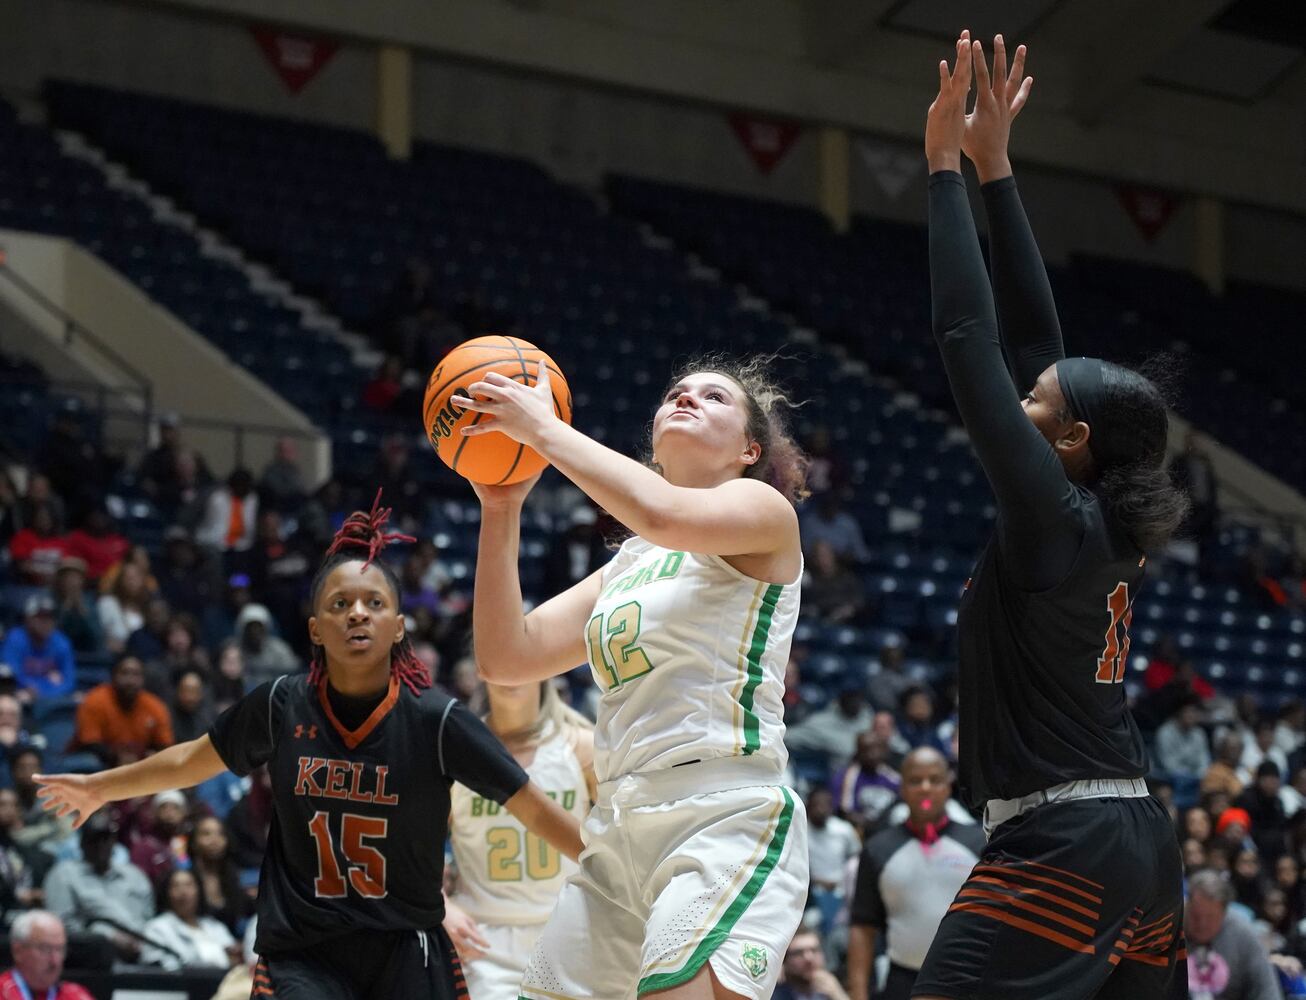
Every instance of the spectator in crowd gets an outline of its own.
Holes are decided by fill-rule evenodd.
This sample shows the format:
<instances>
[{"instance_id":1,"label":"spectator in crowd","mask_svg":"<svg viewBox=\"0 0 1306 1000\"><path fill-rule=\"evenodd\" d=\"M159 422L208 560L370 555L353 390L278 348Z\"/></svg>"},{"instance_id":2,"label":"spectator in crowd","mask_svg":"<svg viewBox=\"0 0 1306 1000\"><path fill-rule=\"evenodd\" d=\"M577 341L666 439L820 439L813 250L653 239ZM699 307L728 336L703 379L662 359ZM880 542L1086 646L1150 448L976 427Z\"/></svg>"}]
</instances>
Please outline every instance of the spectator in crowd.
<instances>
[{"instance_id":1,"label":"spectator in crowd","mask_svg":"<svg viewBox=\"0 0 1306 1000\"><path fill-rule=\"evenodd\" d=\"M1181 850L1185 874L1188 874L1208 866L1208 857L1206 845L1195 838L1190 837L1182 841Z\"/></svg>"},{"instance_id":2,"label":"spectator in crowd","mask_svg":"<svg viewBox=\"0 0 1306 1000\"><path fill-rule=\"evenodd\" d=\"M1215 825L1215 840L1231 850L1231 861L1236 856L1236 852L1245 849L1255 849L1254 843L1250 838L1251 828L1251 820L1246 810L1230 806L1222 811Z\"/></svg>"},{"instance_id":3,"label":"spectator in crowd","mask_svg":"<svg viewBox=\"0 0 1306 1000\"><path fill-rule=\"evenodd\" d=\"M853 516L843 508L839 494L832 490L813 497L808 504L803 505L800 515L801 531L805 552L810 561L815 546L820 542L827 542L839 557L854 564L866 563L869 556L860 525Z\"/></svg>"},{"instance_id":4,"label":"spectator in crowd","mask_svg":"<svg viewBox=\"0 0 1306 1000\"><path fill-rule=\"evenodd\" d=\"M205 489L213 482L213 478L203 458L193 450L183 446L180 431L181 422L177 413L165 413L158 419L159 444L146 455L138 472L138 479L142 491L152 498L167 512L174 512L182 505L194 499L196 494Z\"/></svg>"},{"instance_id":5,"label":"spectator in crowd","mask_svg":"<svg viewBox=\"0 0 1306 1000\"><path fill-rule=\"evenodd\" d=\"M860 827L864 835L873 830L897 800L901 784L899 773L887 764L888 746L886 739L870 728L857 735L854 757L848 765L835 772L830 784L836 808L842 816Z\"/></svg>"},{"instance_id":6,"label":"spectator in crowd","mask_svg":"<svg viewBox=\"0 0 1306 1000\"><path fill-rule=\"evenodd\" d=\"M184 614L175 614L168 618L164 633L163 648L158 655L146 661L146 689L167 701L172 697L177 673L186 670L195 670L206 676L209 670L208 655L198 643L198 622L191 616Z\"/></svg>"},{"instance_id":7,"label":"spectator in crowd","mask_svg":"<svg viewBox=\"0 0 1306 1000\"><path fill-rule=\"evenodd\" d=\"M571 510L566 531L554 536L545 559L542 593L559 593L588 576L611 558L598 524L598 514L588 502L580 502Z\"/></svg>"},{"instance_id":8,"label":"spectator in crowd","mask_svg":"<svg viewBox=\"0 0 1306 1000\"><path fill-rule=\"evenodd\" d=\"M841 624L860 620L866 609L865 593L860 578L839 556L828 541L819 541L811 546L812 556L804 574L802 596L804 610L814 615L826 624Z\"/></svg>"},{"instance_id":9,"label":"spectator in crowd","mask_svg":"<svg viewBox=\"0 0 1306 1000\"><path fill-rule=\"evenodd\" d=\"M1269 761L1275 765L1281 780L1288 776L1288 764L1286 754L1276 743L1276 721L1267 717L1258 720L1255 726L1253 740L1245 742L1238 771L1238 777L1245 786L1252 783L1258 768L1262 762Z\"/></svg>"},{"instance_id":10,"label":"spectator in crowd","mask_svg":"<svg viewBox=\"0 0 1306 1000\"><path fill-rule=\"evenodd\" d=\"M902 794L909 811L906 821L877 833L864 844L850 916L848 978L851 1000L866 1000L872 993L877 935L887 935L886 946L891 965L883 993L874 993L885 1000L908 1000L917 975L941 921L984 849L985 837L979 826L950 823L946 812L953 780L948 761L935 748L923 747L910 752L902 766Z\"/></svg>"},{"instance_id":11,"label":"spectator in crowd","mask_svg":"<svg viewBox=\"0 0 1306 1000\"><path fill-rule=\"evenodd\" d=\"M334 477L322 485L300 511L300 532L311 549L320 549L326 547L343 523L351 508L342 483Z\"/></svg>"},{"instance_id":12,"label":"spectator in crowd","mask_svg":"<svg viewBox=\"0 0 1306 1000\"><path fill-rule=\"evenodd\" d=\"M173 673L170 706L173 734L177 743L186 742L204 735L216 717L209 702L205 672L194 666L181 668Z\"/></svg>"},{"instance_id":13,"label":"spectator in crowd","mask_svg":"<svg viewBox=\"0 0 1306 1000\"><path fill-rule=\"evenodd\" d=\"M234 932L251 911L250 898L241 887L239 870L235 862L231 845L225 826L218 817L209 816L198 819L188 840L187 853L191 866L200 882L206 915L215 917Z\"/></svg>"},{"instance_id":14,"label":"spectator in crowd","mask_svg":"<svg viewBox=\"0 0 1306 1000\"><path fill-rule=\"evenodd\" d=\"M259 498L254 489L253 475L247 469L239 467L231 472L225 483L212 491L204 505L204 514L195 531L195 538L198 544L216 552L247 552L253 544L259 509Z\"/></svg>"},{"instance_id":15,"label":"spectator in crowd","mask_svg":"<svg viewBox=\"0 0 1306 1000\"><path fill-rule=\"evenodd\" d=\"M173 971L188 968L228 968L240 960L240 948L230 931L222 922L203 913L203 898L199 882L194 873L185 869L172 869L161 876L157 883L156 904L157 914L144 925L144 936L151 942L142 949L142 962Z\"/></svg>"},{"instance_id":16,"label":"spectator in crowd","mask_svg":"<svg viewBox=\"0 0 1306 1000\"><path fill-rule=\"evenodd\" d=\"M143 625L131 633L127 641L125 652L137 657L147 664L161 659L165 654L167 647L169 623L171 619L171 611L165 599L158 597L151 597L146 604Z\"/></svg>"},{"instance_id":17,"label":"spectator in crowd","mask_svg":"<svg viewBox=\"0 0 1306 1000\"><path fill-rule=\"evenodd\" d=\"M937 727L934 722L934 704L933 697L928 689L922 685L913 685L905 690L900 696L898 729L904 740L913 749L923 746L933 747L946 756L947 748L944 741L940 738Z\"/></svg>"},{"instance_id":18,"label":"spectator in crowd","mask_svg":"<svg viewBox=\"0 0 1306 1000\"><path fill-rule=\"evenodd\" d=\"M783 981L778 983L772 996L774 1000L848 1000L848 996L837 979L826 967L820 937L815 931L800 928L791 941L786 951L782 967Z\"/></svg>"},{"instance_id":19,"label":"spectator in crowd","mask_svg":"<svg viewBox=\"0 0 1306 1000\"><path fill-rule=\"evenodd\" d=\"M1213 825L1211 817L1205 808L1198 806L1194 806L1187 809L1183 814L1181 835L1180 839L1193 838L1204 844L1210 840L1213 834Z\"/></svg>"},{"instance_id":20,"label":"spectator in crowd","mask_svg":"<svg viewBox=\"0 0 1306 1000\"><path fill-rule=\"evenodd\" d=\"M10 1000L95 1000L85 988L75 983L62 981L67 948L67 936L63 924L55 914L41 910L31 910L16 917L9 931L14 967L0 976L0 998Z\"/></svg>"},{"instance_id":21,"label":"spectator in crowd","mask_svg":"<svg viewBox=\"0 0 1306 1000\"><path fill-rule=\"evenodd\" d=\"M251 773L249 793L235 805L228 816L232 853L238 868L246 870L258 870L266 851L272 815L271 780L265 765Z\"/></svg>"},{"instance_id":22,"label":"spectator in crowd","mask_svg":"<svg viewBox=\"0 0 1306 1000\"><path fill-rule=\"evenodd\" d=\"M96 445L86 438L83 427L81 401L70 397L54 415L50 430L41 446L40 457L41 469L48 476L54 489L71 501L75 514L81 515L99 499L97 494L104 472L103 456Z\"/></svg>"},{"instance_id":23,"label":"spectator in crowd","mask_svg":"<svg viewBox=\"0 0 1306 1000\"><path fill-rule=\"evenodd\" d=\"M19 496L12 477L6 469L0 468L0 544L7 550L9 543L13 536L22 527L22 518Z\"/></svg>"},{"instance_id":24,"label":"spectator in crowd","mask_svg":"<svg viewBox=\"0 0 1306 1000\"><path fill-rule=\"evenodd\" d=\"M19 846L40 849L52 855L56 853L62 843L70 837L73 831L72 817L59 818L47 811L37 797L37 785L34 778L42 769L42 752L31 745L14 750L10 759L10 772L20 811L20 822L10 834Z\"/></svg>"},{"instance_id":25,"label":"spectator in crowd","mask_svg":"<svg viewBox=\"0 0 1306 1000\"><path fill-rule=\"evenodd\" d=\"M411 466L409 442L403 434L396 433L388 436L382 441L377 463L364 485L369 491L374 486L381 489L386 503L391 505L398 528L414 534L425 512L425 499L420 478Z\"/></svg>"},{"instance_id":26,"label":"spectator in crowd","mask_svg":"<svg viewBox=\"0 0 1306 1000\"><path fill-rule=\"evenodd\" d=\"M831 766L849 759L855 749L857 734L870 727L874 715L865 703L864 684L859 678L850 675L843 678L837 698L832 705L812 715L787 731L785 742L791 750L801 750L825 754Z\"/></svg>"},{"instance_id":27,"label":"spectator in crowd","mask_svg":"<svg viewBox=\"0 0 1306 1000\"><path fill-rule=\"evenodd\" d=\"M1293 757L1306 743L1306 702L1294 697L1280 706L1275 731L1275 745L1288 757L1290 770L1292 770Z\"/></svg>"},{"instance_id":28,"label":"spectator in crowd","mask_svg":"<svg viewBox=\"0 0 1306 1000\"><path fill-rule=\"evenodd\" d=\"M1266 887L1266 881L1263 876L1259 854L1253 847L1245 846L1238 850L1231 870L1230 881L1234 889L1235 899L1254 913L1261 905Z\"/></svg>"},{"instance_id":29,"label":"spectator in crowd","mask_svg":"<svg viewBox=\"0 0 1306 1000\"><path fill-rule=\"evenodd\" d=\"M1228 906L1233 900L1233 888L1215 872L1201 870L1188 879L1189 896L1185 908L1185 930L1188 952L1189 995L1194 1000L1280 1000L1281 996L1273 967L1249 925L1237 919L1227 919Z\"/></svg>"},{"instance_id":30,"label":"spectator in crowd","mask_svg":"<svg viewBox=\"0 0 1306 1000\"><path fill-rule=\"evenodd\" d=\"M62 497L55 491L49 478L41 472L33 472L28 479L26 492L19 504L20 518L20 527L30 527L36 519L38 510L46 508L52 517L51 533L62 535L66 530L68 525L66 506Z\"/></svg>"},{"instance_id":31,"label":"spectator in crowd","mask_svg":"<svg viewBox=\"0 0 1306 1000\"><path fill-rule=\"evenodd\" d=\"M1170 775L1180 776L1199 781L1212 763L1206 735L1200 726L1200 705L1195 697L1190 697L1181 704L1176 714L1159 728L1156 735L1155 758L1160 767Z\"/></svg>"},{"instance_id":32,"label":"spectator in crowd","mask_svg":"<svg viewBox=\"0 0 1306 1000\"><path fill-rule=\"evenodd\" d=\"M56 529L54 516L49 505L41 505L34 508L29 524L13 535L9 543L10 560L17 567L22 583L35 586L50 586L60 562L68 553L67 538Z\"/></svg>"},{"instance_id":33,"label":"spectator in crowd","mask_svg":"<svg viewBox=\"0 0 1306 1000\"><path fill-rule=\"evenodd\" d=\"M250 589L250 577L245 573L233 573L227 579L222 601L209 603L201 614L201 628L202 644L208 648L215 648L234 636L239 637L235 622L241 610L253 601Z\"/></svg>"},{"instance_id":34,"label":"spectator in crowd","mask_svg":"<svg viewBox=\"0 0 1306 1000\"><path fill-rule=\"evenodd\" d=\"M267 507L284 514L293 513L304 502L308 493L302 471L298 465L297 443L293 437L284 436L277 439L274 446L274 455L264 469L258 485L259 493Z\"/></svg>"},{"instance_id":35,"label":"spectator in crowd","mask_svg":"<svg viewBox=\"0 0 1306 1000\"><path fill-rule=\"evenodd\" d=\"M175 743L168 711L162 700L144 690L144 667L137 657L124 653L112 665L110 680L91 689L77 708L74 747L96 753L109 766L116 766L125 753L135 758L147 751L163 749Z\"/></svg>"},{"instance_id":36,"label":"spectator in crowd","mask_svg":"<svg viewBox=\"0 0 1306 1000\"><path fill-rule=\"evenodd\" d=\"M875 734L883 739L888 749L886 760L891 767L899 770L906 755L912 749L900 733L894 713L886 710L874 712L871 728Z\"/></svg>"},{"instance_id":37,"label":"spectator in crowd","mask_svg":"<svg viewBox=\"0 0 1306 1000\"><path fill-rule=\"evenodd\" d=\"M245 673L244 657L239 641L232 638L220 647L217 658L217 667L210 679L210 690L215 714L220 713L244 696L251 687Z\"/></svg>"},{"instance_id":38,"label":"spectator in crowd","mask_svg":"<svg viewBox=\"0 0 1306 1000\"><path fill-rule=\"evenodd\" d=\"M99 934L111 940L119 957L126 961L136 961L141 955L140 938L146 923L154 914L153 892L146 875L128 861L114 859L118 827L104 811L91 815L81 829L82 858L59 861L47 877L45 888L47 906L71 929Z\"/></svg>"},{"instance_id":39,"label":"spectator in crowd","mask_svg":"<svg viewBox=\"0 0 1306 1000\"><path fill-rule=\"evenodd\" d=\"M274 510L262 510L259 515L255 542L249 556L249 569L252 587L260 596L262 603L268 607L281 631L302 627L301 603L304 580L311 575L311 566L307 555L297 543L284 537L281 514Z\"/></svg>"},{"instance_id":40,"label":"spectator in crowd","mask_svg":"<svg viewBox=\"0 0 1306 1000\"><path fill-rule=\"evenodd\" d=\"M362 391L361 402L364 407L374 413L391 413L403 391L403 360L395 355L388 355L384 359L372 378L366 383Z\"/></svg>"},{"instance_id":41,"label":"spectator in crowd","mask_svg":"<svg viewBox=\"0 0 1306 1000\"><path fill-rule=\"evenodd\" d=\"M66 636L56 628L56 606L53 598L45 593L30 596L25 605L24 623L11 629L0 649L0 659L12 669L19 699L25 703L41 698L55 698L69 695L75 687L76 671L72 644Z\"/></svg>"},{"instance_id":42,"label":"spectator in crowd","mask_svg":"<svg viewBox=\"0 0 1306 1000\"><path fill-rule=\"evenodd\" d=\"M1292 853L1284 853L1274 860L1273 884L1285 894L1285 903L1291 920L1294 924L1306 917L1306 888L1301 879L1301 863Z\"/></svg>"},{"instance_id":43,"label":"spectator in crowd","mask_svg":"<svg viewBox=\"0 0 1306 1000\"><path fill-rule=\"evenodd\" d=\"M0 755L7 759L19 748L25 746L33 740L24 726L21 702L15 694L2 693L0 697Z\"/></svg>"},{"instance_id":44,"label":"spectator in crowd","mask_svg":"<svg viewBox=\"0 0 1306 1000\"><path fill-rule=\"evenodd\" d=\"M159 591L173 610L200 617L208 606L220 597L220 579L209 560L203 559L189 530L182 525L175 525L165 530L163 560L158 572Z\"/></svg>"},{"instance_id":45,"label":"spectator in crowd","mask_svg":"<svg viewBox=\"0 0 1306 1000\"><path fill-rule=\"evenodd\" d=\"M1274 858L1286 850L1288 821L1280 795L1281 781L1278 767L1269 760L1264 760L1257 769L1252 783L1235 802L1238 807L1246 811L1249 817L1254 840L1260 853L1267 858Z\"/></svg>"},{"instance_id":46,"label":"spectator in crowd","mask_svg":"<svg viewBox=\"0 0 1306 1000\"><path fill-rule=\"evenodd\" d=\"M100 595L97 607L106 648L112 653L120 653L125 650L130 636L144 625L146 609L150 596L146 575L137 563L129 561L123 564L117 573L110 592Z\"/></svg>"},{"instance_id":47,"label":"spectator in crowd","mask_svg":"<svg viewBox=\"0 0 1306 1000\"><path fill-rule=\"evenodd\" d=\"M131 862L143 872L151 884L157 884L161 876L179 864L178 849L183 842L182 833L187 814L187 799L181 791L166 790L155 795L150 804L150 812L146 822L129 836L129 855Z\"/></svg>"},{"instance_id":48,"label":"spectator in crowd","mask_svg":"<svg viewBox=\"0 0 1306 1000\"><path fill-rule=\"evenodd\" d=\"M17 792L9 788L0 789L0 907L5 924L9 923L15 912L29 909L42 904L44 897L41 886L53 862L52 856L36 847L18 842L14 835L22 828L21 808Z\"/></svg>"},{"instance_id":49,"label":"spectator in crowd","mask_svg":"<svg viewBox=\"0 0 1306 1000\"><path fill-rule=\"evenodd\" d=\"M834 928L836 918L844 904L844 881L846 863L857 856L861 847L861 841L852 825L834 814L834 800L829 788L816 787L809 794L807 801L810 886L809 905L815 904L820 914L822 936L828 940Z\"/></svg>"},{"instance_id":50,"label":"spectator in crowd","mask_svg":"<svg viewBox=\"0 0 1306 1000\"><path fill-rule=\"evenodd\" d=\"M868 692L872 705L876 710L884 712L893 712L897 710L902 694L915 683L903 670L906 652L904 645L897 637L891 637L882 643L878 652L879 671L869 680Z\"/></svg>"},{"instance_id":51,"label":"spectator in crowd","mask_svg":"<svg viewBox=\"0 0 1306 1000\"><path fill-rule=\"evenodd\" d=\"M1201 780L1200 790L1204 794L1218 792L1225 794L1231 800L1241 794L1244 784L1238 774L1243 754L1243 739L1235 733L1229 733L1220 739L1217 744L1216 760L1207 769Z\"/></svg>"},{"instance_id":52,"label":"spectator in crowd","mask_svg":"<svg viewBox=\"0 0 1306 1000\"><path fill-rule=\"evenodd\" d=\"M81 526L66 537L66 549L68 554L84 560L87 568L87 577L92 583L97 582L111 567L124 559L130 547L128 539L117 530L109 513L103 506L95 506L86 515Z\"/></svg>"},{"instance_id":53,"label":"spectator in crowd","mask_svg":"<svg viewBox=\"0 0 1306 1000\"><path fill-rule=\"evenodd\" d=\"M254 686L297 669L300 664L294 653L285 641L272 633L273 619L267 608L261 604L250 603L244 606L236 618L235 633L239 640L248 682Z\"/></svg>"},{"instance_id":54,"label":"spectator in crowd","mask_svg":"<svg viewBox=\"0 0 1306 1000\"><path fill-rule=\"evenodd\" d=\"M52 588L56 609L56 625L58 630L66 635L77 653L95 653L102 648L102 629L97 610L90 605L85 587L86 579L86 563L76 556L66 556L59 564Z\"/></svg>"}]
</instances>

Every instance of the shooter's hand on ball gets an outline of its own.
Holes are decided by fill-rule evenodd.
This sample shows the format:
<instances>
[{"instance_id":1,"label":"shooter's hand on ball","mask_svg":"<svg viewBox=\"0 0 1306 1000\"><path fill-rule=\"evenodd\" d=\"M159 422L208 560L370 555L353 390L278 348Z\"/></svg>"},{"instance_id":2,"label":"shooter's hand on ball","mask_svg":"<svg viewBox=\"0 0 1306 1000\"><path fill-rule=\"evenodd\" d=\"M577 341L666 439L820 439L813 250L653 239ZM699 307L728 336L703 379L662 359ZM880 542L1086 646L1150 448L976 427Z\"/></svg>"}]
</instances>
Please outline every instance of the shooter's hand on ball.
<instances>
[{"instance_id":1,"label":"shooter's hand on ball","mask_svg":"<svg viewBox=\"0 0 1306 1000\"><path fill-rule=\"evenodd\" d=\"M468 385L468 391L474 398L458 395L450 400L458 407L483 414L487 418L461 431L469 437L498 431L521 443L534 448L547 427L559 419L556 412L546 364L542 360L538 367L536 385L528 386L495 372L488 372L482 380Z\"/></svg>"}]
</instances>

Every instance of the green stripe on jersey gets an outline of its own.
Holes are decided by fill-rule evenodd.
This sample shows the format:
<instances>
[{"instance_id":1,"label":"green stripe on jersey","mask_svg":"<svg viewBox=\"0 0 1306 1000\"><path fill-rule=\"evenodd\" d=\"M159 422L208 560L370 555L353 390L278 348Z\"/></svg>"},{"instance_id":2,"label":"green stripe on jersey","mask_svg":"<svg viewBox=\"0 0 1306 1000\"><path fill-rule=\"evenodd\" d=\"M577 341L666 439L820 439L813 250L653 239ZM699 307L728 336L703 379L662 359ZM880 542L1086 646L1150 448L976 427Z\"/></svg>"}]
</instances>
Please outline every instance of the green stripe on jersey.
<instances>
[{"instance_id":1,"label":"green stripe on jersey","mask_svg":"<svg viewBox=\"0 0 1306 1000\"><path fill-rule=\"evenodd\" d=\"M650 991L667 989L685 983L694 977L711 956L727 939L734 926L751 904L780 858L794 814L794 801L789 789L780 787L785 803L764 857L755 867L747 881L727 910L699 944L684 966L674 972L649 975L639 981L637 991L639 997Z\"/></svg>"},{"instance_id":2,"label":"green stripe on jersey","mask_svg":"<svg viewBox=\"0 0 1306 1000\"><path fill-rule=\"evenodd\" d=\"M761 660L766 648L774 613L784 586L778 584L768 586L760 606L747 659L747 680L740 695L740 703L743 709L744 755L750 755L760 749L760 723L754 709L756 691L763 678Z\"/></svg>"}]
</instances>

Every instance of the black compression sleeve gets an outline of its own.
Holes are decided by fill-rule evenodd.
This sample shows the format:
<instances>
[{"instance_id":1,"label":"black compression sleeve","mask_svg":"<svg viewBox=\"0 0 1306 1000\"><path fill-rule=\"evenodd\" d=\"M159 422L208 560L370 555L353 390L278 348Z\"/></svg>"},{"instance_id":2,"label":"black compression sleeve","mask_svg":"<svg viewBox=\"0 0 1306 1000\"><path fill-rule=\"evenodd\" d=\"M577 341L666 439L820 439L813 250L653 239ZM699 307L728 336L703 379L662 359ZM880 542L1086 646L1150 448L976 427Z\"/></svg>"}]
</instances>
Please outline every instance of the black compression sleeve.
<instances>
[{"instance_id":1,"label":"black compression sleeve","mask_svg":"<svg viewBox=\"0 0 1306 1000\"><path fill-rule=\"evenodd\" d=\"M1003 344L1010 362L1017 389L1023 394L1029 391L1043 370L1065 356L1058 316L1046 270L1021 201L1014 177L1010 176L982 185L981 189L989 222L992 275Z\"/></svg>"},{"instance_id":2,"label":"black compression sleeve","mask_svg":"<svg viewBox=\"0 0 1306 1000\"><path fill-rule=\"evenodd\" d=\"M1081 537L1076 494L1053 450L1024 413L999 343L993 296L985 270L961 174L945 170L929 176L929 245L933 328L953 394L974 449L995 494L999 509L999 542L1010 567L1024 588L1042 590L1062 580L1072 567Z\"/></svg>"}]
</instances>

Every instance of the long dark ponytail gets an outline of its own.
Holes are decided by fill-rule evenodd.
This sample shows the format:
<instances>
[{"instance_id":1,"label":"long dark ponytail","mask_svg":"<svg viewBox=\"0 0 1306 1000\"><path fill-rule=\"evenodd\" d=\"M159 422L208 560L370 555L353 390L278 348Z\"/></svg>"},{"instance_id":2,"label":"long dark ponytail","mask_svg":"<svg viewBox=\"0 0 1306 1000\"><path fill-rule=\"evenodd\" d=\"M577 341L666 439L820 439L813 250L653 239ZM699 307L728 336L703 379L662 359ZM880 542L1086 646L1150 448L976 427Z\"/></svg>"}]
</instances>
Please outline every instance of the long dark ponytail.
<instances>
[{"instance_id":1,"label":"long dark ponytail","mask_svg":"<svg viewBox=\"0 0 1306 1000\"><path fill-rule=\"evenodd\" d=\"M1144 553L1154 553L1164 547L1187 516L1190 504L1187 495L1176 487L1165 464L1168 435L1168 404L1163 363L1159 361L1145 366L1146 374L1110 362L1103 362L1104 416L1091 431L1123 446L1112 448L1112 452L1129 456L1125 460L1100 470L1095 487L1108 512Z\"/></svg>"}]
</instances>

